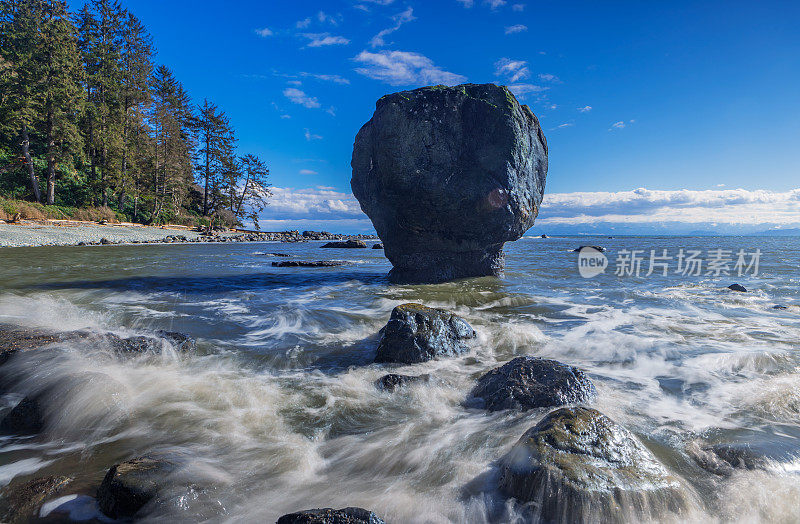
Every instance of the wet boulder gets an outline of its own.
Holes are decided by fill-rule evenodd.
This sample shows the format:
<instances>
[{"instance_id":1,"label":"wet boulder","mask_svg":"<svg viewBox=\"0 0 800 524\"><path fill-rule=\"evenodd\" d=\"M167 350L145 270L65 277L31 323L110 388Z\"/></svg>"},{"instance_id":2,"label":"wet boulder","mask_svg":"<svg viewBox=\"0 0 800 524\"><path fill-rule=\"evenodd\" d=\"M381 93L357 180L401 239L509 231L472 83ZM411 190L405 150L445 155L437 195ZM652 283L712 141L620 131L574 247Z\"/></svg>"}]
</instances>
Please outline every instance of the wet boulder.
<instances>
[{"instance_id":1,"label":"wet boulder","mask_svg":"<svg viewBox=\"0 0 800 524\"><path fill-rule=\"evenodd\" d=\"M596 399L596 391L592 382L581 369L548 359L524 356L515 358L509 362L488 372L479 379L468 400L468 405L484 408L490 411L510 409L526 410L535 408L552 407L580 403L588 403Z\"/></svg>"},{"instance_id":2,"label":"wet boulder","mask_svg":"<svg viewBox=\"0 0 800 524\"><path fill-rule=\"evenodd\" d=\"M375 382L376 387L381 390L391 392L398 388L407 386L414 383L429 382L431 378L430 374L426 374L415 376L390 373L381 377Z\"/></svg>"},{"instance_id":3,"label":"wet boulder","mask_svg":"<svg viewBox=\"0 0 800 524\"><path fill-rule=\"evenodd\" d=\"M727 287L728 290L739 292L747 292L748 290L743 286L737 283L734 283Z\"/></svg>"},{"instance_id":4,"label":"wet boulder","mask_svg":"<svg viewBox=\"0 0 800 524\"><path fill-rule=\"evenodd\" d=\"M528 506L533 513L531 520L549 522L624 522L661 518L666 512L679 513L691 507L690 497L681 485L637 438L627 430L596 410L583 407L559 408L550 413L535 426L528 430L500 462L499 486L502 493Z\"/></svg>"},{"instance_id":5,"label":"wet boulder","mask_svg":"<svg viewBox=\"0 0 800 524\"><path fill-rule=\"evenodd\" d=\"M465 84L453 87L431 86L387 95L378 100L373 117L358 131L353 148L351 188L363 211L369 216L393 266L389 276L395 282L439 282L462 278L501 274L504 266L503 244L518 239L534 224L543 196L548 166L547 144L537 118L528 106L520 104L508 88L491 84Z\"/></svg>"},{"instance_id":6,"label":"wet boulder","mask_svg":"<svg viewBox=\"0 0 800 524\"><path fill-rule=\"evenodd\" d=\"M715 475L724 476L731 476L735 470L746 470L765 469L768 465L765 457L757 453L746 444L724 443L719 443L711 445L692 442L688 447L688 452L699 466Z\"/></svg>"},{"instance_id":7,"label":"wet boulder","mask_svg":"<svg viewBox=\"0 0 800 524\"><path fill-rule=\"evenodd\" d=\"M323 248L366 248L367 246L365 242L361 240L353 239L343 241L335 241L329 242L321 246Z\"/></svg>"},{"instance_id":8,"label":"wet boulder","mask_svg":"<svg viewBox=\"0 0 800 524\"><path fill-rule=\"evenodd\" d=\"M182 457L174 454L152 454L125 461L110 468L103 480L97 493L98 505L105 515L115 519L128 518L132 517L147 504L156 499L162 492L170 487L174 475L183 465Z\"/></svg>"},{"instance_id":9,"label":"wet boulder","mask_svg":"<svg viewBox=\"0 0 800 524\"><path fill-rule=\"evenodd\" d=\"M281 516L278 520L276 524L385 524L384 520L371 511L362 508L354 507L349 507L337 510L330 508L316 509L306 510Z\"/></svg>"},{"instance_id":10,"label":"wet boulder","mask_svg":"<svg viewBox=\"0 0 800 524\"><path fill-rule=\"evenodd\" d=\"M372 249L381 250L385 249L382 243L377 243L372 246Z\"/></svg>"},{"instance_id":11,"label":"wet boulder","mask_svg":"<svg viewBox=\"0 0 800 524\"><path fill-rule=\"evenodd\" d=\"M44 426L44 421L39 399L25 396L11 409L0 420L0 433L21 434L35 434L40 432Z\"/></svg>"},{"instance_id":12,"label":"wet boulder","mask_svg":"<svg viewBox=\"0 0 800 524\"><path fill-rule=\"evenodd\" d=\"M51 476L32 479L23 483L14 483L4 488L0 494L0 522L9 523L20 523L34 521L38 515L39 508L49 499L58 495L74 480L70 477L60 476Z\"/></svg>"},{"instance_id":13,"label":"wet boulder","mask_svg":"<svg viewBox=\"0 0 800 524\"><path fill-rule=\"evenodd\" d=\"M457 356L467 352L469 348L467 341L476 337L476 333L468 323L458 316L444 310L431 308L415 303L410 303L395 307L386 326L382 329L375 360L379 363L399 363L408 364L424 362L438 357Z\"/></svg>"},{"instance_id":14,"label":"wet boulder","mask_svg":"<svg viewBox=\"0 0 800 524\"><path fill-rule=\"evenodd\" d=\"M581 246L573 250L573 252L579 253L584 249L593 249L600 252L604 252L607 250L603 247L599 246L594 246L584 245L586 246Z\"/></svg>"}]
</instances>

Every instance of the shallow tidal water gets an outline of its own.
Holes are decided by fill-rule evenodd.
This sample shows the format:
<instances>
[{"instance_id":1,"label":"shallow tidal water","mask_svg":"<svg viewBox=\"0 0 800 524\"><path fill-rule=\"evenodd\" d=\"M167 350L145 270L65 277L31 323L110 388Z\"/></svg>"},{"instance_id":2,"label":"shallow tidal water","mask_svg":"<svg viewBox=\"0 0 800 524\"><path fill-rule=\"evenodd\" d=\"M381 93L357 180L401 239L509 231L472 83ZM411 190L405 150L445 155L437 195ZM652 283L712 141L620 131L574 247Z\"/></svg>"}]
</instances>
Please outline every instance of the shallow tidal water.
<instances>
[{"instance_id":1,"label":"shallow tidal water","mask_svg":"<svg viewBox=\"0 0 800 524\"><path fill-rule=\"evenodd\" d=\"M90 497L111 465L148 452L176 449L190 457L192 478L207 489L191 491L148 509L147 520L233 522L274 522L280 515L309 508L359 506L372 510L390 522L512 522L521 515L493 489L494 462L550 410L490 413L464 407L463 400L481 374L521 354L548 357L586 369L600 394L593 406L634 432L696 497L696 510L680 519L699 522L797 522L800 515L800 307L774 310L774 304L800 305L800 238L575 237L542 239L528 238L507 245L506 276L420 286L390 285L385 277L390 267L381 250L320 250L320 244L163 245L0 249L0 322L35 328L86 329L136 335L162 329L183 332L199 341L197 353L181 354L166 346L162 353L121 358L108 349L70 342L16 356L0 370L26 393L56 387L56 400L45 408L45 431L37 437L0 436L0 486L38 476L60 474L77 477L68 492ZM449 309L467 319L479 334L469 355L408 366L372 365L379 330L394 307L408 301ZM620 249L666 250L719 248L762 252L759 276L643 276L615 276L612 271L588 280L578 275L575 248L583 244L605 245L612 265ZM730 477L715 476L696 465L686 448L696 442L745 444L769 461L766 469L738 470ZM388 393L375 389L374 380L389 372L433 375L437 379ZM335 268L273 268L271 252L287 253L299 260L339 259L353 263ZM724 288L737 281L751 292L733 293Z\"/></svg>"}]
</instances>

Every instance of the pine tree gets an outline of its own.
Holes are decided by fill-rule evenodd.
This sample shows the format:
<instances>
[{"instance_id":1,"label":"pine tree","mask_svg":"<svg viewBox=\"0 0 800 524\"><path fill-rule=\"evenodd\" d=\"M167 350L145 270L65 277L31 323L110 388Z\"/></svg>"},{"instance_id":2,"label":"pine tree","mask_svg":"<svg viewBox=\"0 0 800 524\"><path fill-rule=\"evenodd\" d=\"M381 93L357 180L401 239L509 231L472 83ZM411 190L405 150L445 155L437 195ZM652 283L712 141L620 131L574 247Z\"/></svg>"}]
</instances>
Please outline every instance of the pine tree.
<instances>
[{"instance_id":1,"label":"pine tree","mask_svg":"<svg viewBox=\"0 0 800 524\"><path fill-rule=\"evenodd\" d=\"M76 31L70 19L65 1L59 0L45 0L41 2L43 13L40 45L37 53L43 63L43 103L44 133L47 150L47 204L54 204L56 162L79 151L81 139L77 125L77 121L82 105L80 84L83 74L77 49Z\"/></svg>"},{"instance_id":2,"label":"pine tree","mask_svg":"<svg viewBox=\"0 0 800 524\"><path fill-rule=\"evenodd\" d=\"M203 105L199 107L196 126L198 131L199 146L196 165L203 189L202 215L207 216L218 208L223 195L221 191L226 177L225 173L232 170L231 160L234 156L235 138L234 131L226 114L219 110L217 106L205 99Z\"/></svg>"},{"instance_id":3,"label":"pine tree","mask_svg":"<svg viewBox=\"0 0 800 524\"><path fill-rule=\"evenodd\" d=\"M244 170L245 178L239 193L234 216L238 218L249 218L253 223L256 229L260 229L258 221L259 212L263 210L272 194L268 184L269 170L265 162L255 155L247 154L241 160Z\"/></svg>"},{"instance_id":4,"label":"pine tree","mask_svg":"<svg viewBox=\"0 0 800 524\"><path fill-rule=\"evenodd\" d=\"M0 90L3 94L4 103L0 111L0 118L4 134L17 140L22 156L21 160L26 169L34 199L41 203L41 194L39 184L31 153L31 135L42 109L43 93L42 82L43 74L41 61L37 54L40 45L42 20L41 3L35 0L4 0L0 5L0 53L11 66L0 80Z\"/></svg>"}]
</instances>

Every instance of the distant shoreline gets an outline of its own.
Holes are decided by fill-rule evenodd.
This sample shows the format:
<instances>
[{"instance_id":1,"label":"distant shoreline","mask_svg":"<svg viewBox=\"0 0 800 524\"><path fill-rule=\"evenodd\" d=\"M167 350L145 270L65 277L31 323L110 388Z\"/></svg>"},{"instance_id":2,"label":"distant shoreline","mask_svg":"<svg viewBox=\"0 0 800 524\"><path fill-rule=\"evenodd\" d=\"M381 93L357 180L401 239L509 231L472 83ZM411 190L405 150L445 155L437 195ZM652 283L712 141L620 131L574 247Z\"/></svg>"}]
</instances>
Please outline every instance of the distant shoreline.
<instances>
[{"instance_id":1,"label":"distant shoreline","mask_svg":"<svg viewBox=\"0 0 800 524\"><path fill-rule=\"evenodd\" d=\"M68 220L27 220L20 223L0 223L0 248L109 245L121 245L190 243L278 242L302 242L315 240L378 239L371 235L351 235L312 231L256 232L249 230L232 230L218 231L208 234L179 225L150 226L132 223L106 224Z\"/></svg>"}]
</instances>

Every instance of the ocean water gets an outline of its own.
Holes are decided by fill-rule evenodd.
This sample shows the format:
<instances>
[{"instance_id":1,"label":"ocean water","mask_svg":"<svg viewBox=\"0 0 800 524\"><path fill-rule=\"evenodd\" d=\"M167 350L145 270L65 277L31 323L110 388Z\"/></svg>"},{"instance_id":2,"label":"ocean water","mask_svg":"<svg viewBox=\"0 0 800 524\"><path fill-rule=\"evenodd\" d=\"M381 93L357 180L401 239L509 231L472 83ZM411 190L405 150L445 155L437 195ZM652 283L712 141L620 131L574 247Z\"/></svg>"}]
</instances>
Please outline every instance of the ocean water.
<instances>
[{"instance_id":1,"label":"ocean water","mask_svg":"<svg viewBox=\"0 0 800 524\"><path fill-rule=\"evenodd\" d=\"M177 522L272 522L282 514L315 507L365 506L392 522L487 522L519 520L521 514L493 490L494 463L549 410L488 413L464 407L463 402L479 375L521 354L548 357L586 369L599 391L595 407L634 432L685 485L697 501L694 510L679 519L700 522L797 522L800 516L800 238L575 237L521 240L507 245L507 268L504 278L481 278L437 285L390 285L385 277L390 267L381 250L320 250L320 243L19 248L0 250L0 323L61 330L88 329L138 335L161 329L183 332L198 340L198 352L184 355L166 345L161 353L121 358L106 348L71 342L19 355L0 369L0 375L16 384L14 393L56 392L45 409L46 430L37 437L0 436L0 486L51 473L76 476L67 497L47 506L72 505L75 517L92 514L92 496L110 465L148 452L174 449L189 457L191 477L200 488L151 507L147 519ZM469 355L408 366L372 365L378 333L395 305L411 301L452 310L471 323L479 335ZM680 250L727 250L734 254L761 252L758 275L681 275L674 259L667 275L647 273L650 251L677 256ZM716 476L698 467L688 451L692 446L717 443L744 445L767 460L765 468L735 471L730 477ZM579 276L575 248L584 244L605 246L611 268L593 279ZM387 372L434 375L437 379L388 393L375 389L373 381ZM272 268L274 251L305 260L340 259L351 263L337 268ZM614 275L616 259L633 249L644 252L641 275ZM737 294L724 288L737 281L751 291Z\"/></svg>"}]
</instances>

